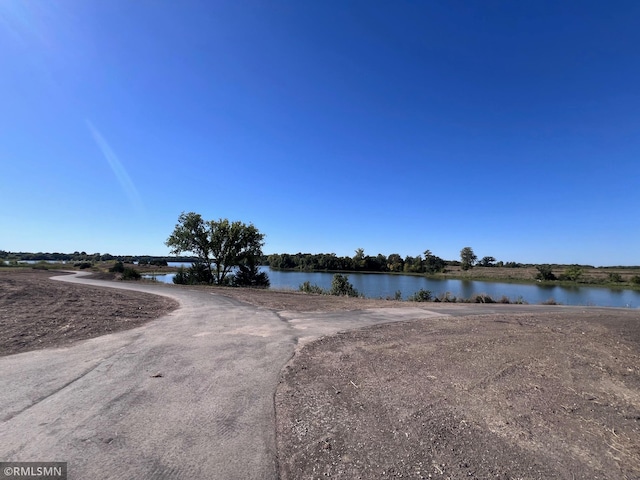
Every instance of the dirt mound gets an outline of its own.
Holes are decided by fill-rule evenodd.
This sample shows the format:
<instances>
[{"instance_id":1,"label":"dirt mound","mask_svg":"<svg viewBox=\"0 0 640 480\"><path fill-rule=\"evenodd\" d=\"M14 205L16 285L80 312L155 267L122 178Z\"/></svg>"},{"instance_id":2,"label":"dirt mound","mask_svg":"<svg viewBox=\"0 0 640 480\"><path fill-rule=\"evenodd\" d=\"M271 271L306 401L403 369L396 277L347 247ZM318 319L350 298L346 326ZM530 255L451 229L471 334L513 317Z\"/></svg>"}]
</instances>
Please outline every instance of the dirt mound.
<instances>
[{"instance_id":1,"label":"dirt mound","mask_svg":"<svg viewBox=\"0 0 640 480\"><path fill-rule=\"evenodd\" d=\"M582 314L495 315L482 317L451 317L379 326L323 338L302 348L283 372L276 399L279 462L282 479L340 478L545 479L640 479L640 311L612 310L606 314L586 312Z\"/></svg>"}]
</instances>

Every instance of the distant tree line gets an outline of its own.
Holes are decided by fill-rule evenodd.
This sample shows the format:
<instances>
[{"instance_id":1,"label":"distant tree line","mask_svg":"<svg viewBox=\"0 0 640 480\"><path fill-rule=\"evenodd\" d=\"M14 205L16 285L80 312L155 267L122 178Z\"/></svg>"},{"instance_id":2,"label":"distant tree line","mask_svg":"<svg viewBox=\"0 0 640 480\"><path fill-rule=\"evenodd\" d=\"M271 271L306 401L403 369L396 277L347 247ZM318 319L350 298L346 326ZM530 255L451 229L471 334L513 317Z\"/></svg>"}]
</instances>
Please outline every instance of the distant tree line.
<instances>
[{"instance_id":1,"label":"distant tree line","mask_svg":"<svg viewBox=\"0 0 640 480\"><path fill-rule=\"evenodd\" d=\"M387 256L379 253L375 256L365 255L364 250L359 247L353 257L343 256L338 256L334 253L310 254L312 253L282 254L272 254L267 257L267 265L273 269L284 270L323 271L352 271L414 273L424 273L428 274L442 272L450 263L426 250L422 255L402 257L399 253L393 253Z\"/></svg>"},{"instance_id":2,"label":"distant tree line","mask_svg":"<svg viewBox=\"0 0 640 480\"><path fill-rule=\"evenodd\" d=\"M108 253L85 253L87 252L60 253L56 252L52 253L39 252L35 253L27 252L13 252L0 250L0 259L22 261L47 261L60 262L83 261L88 262L113 261L117 261L125 263L137 263L143 265L147 264L164 266L169 262L180 262L187 263L191 262L195 259L190 256L186 257L166 256L154 256L144 255L140 256L128 255L112 255Z\"/></svg>"}]
</instances>

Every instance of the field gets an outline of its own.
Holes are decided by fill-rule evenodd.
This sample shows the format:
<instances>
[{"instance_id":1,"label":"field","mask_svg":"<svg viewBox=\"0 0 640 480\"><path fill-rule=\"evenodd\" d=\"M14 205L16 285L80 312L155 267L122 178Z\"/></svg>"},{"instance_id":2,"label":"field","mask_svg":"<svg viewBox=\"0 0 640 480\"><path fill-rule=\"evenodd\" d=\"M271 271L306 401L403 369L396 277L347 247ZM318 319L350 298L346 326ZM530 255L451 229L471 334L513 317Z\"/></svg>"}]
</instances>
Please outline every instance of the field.
<instances>
[{"instance_id":1,"label":"field","mask_svg":"<svg viewBox=\"0 0 640 480\"><path fill-rule=\"evenodd\" d=\"M485 267L477 266L464 272L459 266L448 266L446 273L437 274L437 278L449 278L492 281L534 283L539 272L535 266L529 266L516 268L498 267ZM603 268L581 267L583 272L577 283L583 284L615 286L627 288L640 288L640 285L634 285L630 280L635 276L640 276L640 268L621 268L611 267ZM552 270L554 275L560 279L569 266L554 266ZM610 274L619 274L623 282L610 282ZM570 281L564 282L575 286L576 282Z\"/></svg>"}]
</instances>

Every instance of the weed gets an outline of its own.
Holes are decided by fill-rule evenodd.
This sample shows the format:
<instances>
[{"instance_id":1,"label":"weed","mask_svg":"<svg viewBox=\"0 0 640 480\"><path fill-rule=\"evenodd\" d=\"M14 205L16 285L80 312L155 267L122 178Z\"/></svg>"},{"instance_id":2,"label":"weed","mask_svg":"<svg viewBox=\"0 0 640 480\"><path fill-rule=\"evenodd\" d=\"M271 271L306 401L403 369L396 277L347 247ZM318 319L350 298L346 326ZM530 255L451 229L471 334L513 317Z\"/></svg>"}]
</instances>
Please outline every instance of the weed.
<instances>
[{"instance_id":1,"label":"weed","mask_svg":"<svg viewBox=\"0 0 640 480\"><path fill-rule=\"evenodd\" d=\"M299 287L299 291L306 293L313 294L327 294L327 292L322 288L317 285L313 284L313 285L308 281L303 282Z\"/></svg>"},{"instance_id":2,"label":"weed","mask_svg":"<svg viewBox=\"0 0 640 480\"><path fill-rule=\"evenodd\" d=\"M472 297L472 301L476 303L496 303L496 301L490 296L486 294L478 294L474 296L476 297Z\"/></svg>"},{"instance_id":3,"label":"weed","mask_svg":"<svg viewBox=\"0 0 640 480\"><path fill-rule=\"evenodd\" d=\"M455 303L457 302L457 298L456 296L452 296L450 292L445 292L447 293L442 294L438 297L437 301L447 303Z\"/></svg>"},{"instance_id":4,"label":"weed","mask_svg":"<svg viewBox=\"0 0 640 480\"><path fill-rule=\"evenodd\" d=\"M560 305L555 299L551 297L552 298L550 298L543 302L540 303L543 305Z\"/></svg>"}]
</instances>

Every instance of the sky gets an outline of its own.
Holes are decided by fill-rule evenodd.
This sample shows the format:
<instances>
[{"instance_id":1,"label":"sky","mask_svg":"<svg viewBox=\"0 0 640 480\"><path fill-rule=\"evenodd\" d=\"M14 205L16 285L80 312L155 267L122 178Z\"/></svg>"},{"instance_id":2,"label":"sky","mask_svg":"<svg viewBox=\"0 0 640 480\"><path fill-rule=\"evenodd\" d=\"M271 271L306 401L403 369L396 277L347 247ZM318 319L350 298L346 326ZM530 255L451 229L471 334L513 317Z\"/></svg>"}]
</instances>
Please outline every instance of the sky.
<instances>
[{"instance_id":1,"label":"sky","mask_svg":"<svg viewBox=\"0 0 640 480\"><path fill-rule=\"evenodd\" d=\"M371 255L396 253L415 256L427 250L453 261L467 245L477 254L508 262L640 266L640 2L634 1L353 1L327 1L0 0L0 249L10 251L169 255L165 242L182 212L197 212L208 220L224 218L253 224L265 235L264 253L333 253L352 256L358 247Z\"/></svg>"}]
</instances>

